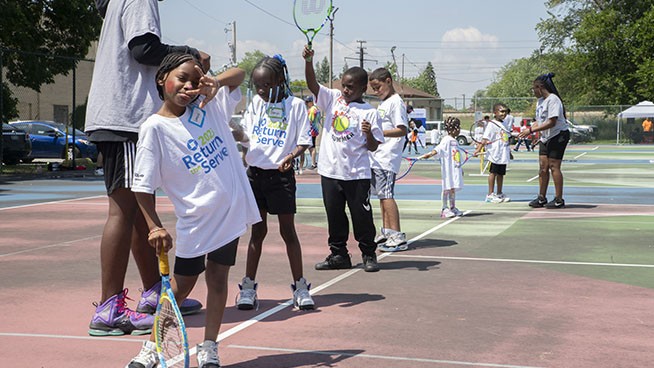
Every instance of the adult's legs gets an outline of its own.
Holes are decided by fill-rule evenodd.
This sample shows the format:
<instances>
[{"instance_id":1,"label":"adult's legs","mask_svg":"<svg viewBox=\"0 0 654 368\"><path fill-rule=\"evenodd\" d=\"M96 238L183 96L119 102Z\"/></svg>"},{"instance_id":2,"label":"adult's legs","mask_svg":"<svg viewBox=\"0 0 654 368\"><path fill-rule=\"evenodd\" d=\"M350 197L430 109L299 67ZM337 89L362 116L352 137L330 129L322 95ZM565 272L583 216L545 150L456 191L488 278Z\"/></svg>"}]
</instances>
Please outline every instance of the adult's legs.
<instances>
[{"instance_id":1,"label":"adult's legs","mask_svg":"<svg viewBox=\"0 0 654 368\"><path fill-rule=\"evenodd\" d=\"M553 180L555 188L555 197L560 199L563 198L563 181L564 183L563 175L561 170L561 166L562 160L550 158L548 160L548 168ZM549 175L548 180L549 182Z\"/></svg>"},{"instance_id":2,"label":"adult's legs","mask_svg":"<svg viewBox=\"0 0 654 368\"><path fill-rule=\"evenodd\" d=\"M131 248L141 276L144 289L150 289L159 279L157 262L155 251L147 242L147 227L134 195L129 188L117 188L109 196L109 211L107 220L105 224L101 241L101 303L110 297L119 293L124 289L124 282Z\"/></svg>"},{"instance_id":3,"label":"adult's legs","mask_svg":"<svg viewBox=\"0 0 654 368\"><path fill-rule=\"evenodd\" d=\"M550 160L547 156L543 155L539 155L539 195L546 198L547 189L549 182L550 177L549 166L549 160Z\"/></svg>"}]
</instances>

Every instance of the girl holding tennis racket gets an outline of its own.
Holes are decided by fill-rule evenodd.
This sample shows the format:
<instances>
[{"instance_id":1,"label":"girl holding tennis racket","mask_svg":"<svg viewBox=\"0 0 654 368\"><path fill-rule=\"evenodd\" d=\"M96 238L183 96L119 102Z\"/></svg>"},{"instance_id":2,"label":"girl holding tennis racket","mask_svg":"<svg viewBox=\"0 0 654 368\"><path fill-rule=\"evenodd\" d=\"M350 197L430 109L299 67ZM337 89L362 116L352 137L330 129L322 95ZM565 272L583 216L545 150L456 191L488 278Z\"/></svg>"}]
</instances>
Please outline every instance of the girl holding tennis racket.
<instances>
[{"instance_id":1,"label":"girl holding tennis racket","mask_svg":"<svg viewBox=\"0 0 654 368\"><path fill-rule=\"evenodd\" d=\"M250 78L253 90L255 94L244 115L245 129L249 137L249 148L245 158L248 165L247 173L252 190L256 199L262 221L253 225L248 246L245 276L239 286L240 290L236 303L238 309L245 310L253 309L257 304L257 296L255 279L262 251L263 242L268 232L267 213L278 216L280 235L284 241L294 283L291 287L295 307L303 310L315 308L309 292L310 285L303 275L302 251L295 227L294 218L296 211L296 182L292 166L295 158L302 155L311 144L310 125L304 101L292 95L286 62L279 54L272 57L265 56L255 65Z\"/></svg>"},{"instance_id":2,"label":"girl holding tennis racket","mask_svg":"<svg viewBox=\"0 0 654 368\"><path fill-rule=\"evenodd\" d=\"M462 149L459 147L457 139L460 133L460 121L458 118L448 117L443 125L448 133L433 150L420 156L419 159L427 159L434 156L439 158L441 166L442 192L441 196L442 202L441 218L449 218L457 216L463 216L463 212L456 207L455 193L463 188L464 183L463 179L462 160Z\"/></svg>"},{"instance_id":3,"label":"girl holding tennis racket","mask_svg":"<svg viewBox=\"0 0 654 368\"><path fill-rule=\"evenodd\" d=\"M204 342L197 347L198 367L220 367L216 341L221 324L228 292L228 271L235 261L239 237L246 232L248 225L261 221L254 197L250 189L229 122L241 95L239 87L246 74L240 69L229 69L215 78L204 74L198 62L191 55L174 53L164 58L156 74L156 83L160 98L164 101L158 112L147 119L141 126L135 163L133 190L150 230L148 242L159 251L172 249L173 243L171 233L164 228L155 208L155 192L161 187L172 203L177 216L173 292L178 303L189 295L202 272L206 271L207 296ZM151 344L146 344L127 367L168 366L167 362L159 362ZM175 334L163 334L164 343ZM198 103L194 102L199 94L206 96ZM157 340L156 349L161 349Z\"/></svg>"}]
</instances>

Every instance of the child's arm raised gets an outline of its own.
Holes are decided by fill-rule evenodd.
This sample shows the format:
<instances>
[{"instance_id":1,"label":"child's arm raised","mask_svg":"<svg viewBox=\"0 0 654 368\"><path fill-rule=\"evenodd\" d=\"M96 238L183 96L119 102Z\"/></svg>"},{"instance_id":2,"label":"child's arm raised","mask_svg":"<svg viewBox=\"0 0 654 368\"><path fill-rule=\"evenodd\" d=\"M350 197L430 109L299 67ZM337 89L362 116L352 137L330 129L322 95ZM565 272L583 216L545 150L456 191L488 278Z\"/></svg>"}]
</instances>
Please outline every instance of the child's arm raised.
<instances>
[{"instance_id":1,"label":"child's arm raised","mask_svg":"<svg viewBox=\"0 0 654 368\"><path fill-rule=\"evenodd\" d=\"M239 86L245 80L245 71L239 68L232 68L227 70L215 77L205 74L200 67L196 65L195 70L201 75L200 82L197 89L189 92L188 93L200 94L206 96L200 103L199 107L202 108L210 101L214 98L221 86L228 86L230 91L231 92Z\"/></svg>"},{"instance_id":2,"label":"child's arm raised","mask_svg":"<svg viewBox=\"0 0 654 368\"><path fill-rule=\"evenodd\" d=\"M312 62L314 54L314 50L311 49L307 46L305 46L302 55L305 61L305 77L307 84L308 89L312 92L314 96L318 97L320 86L317 81L314 68Z\"/></svg>"}]
</instances>

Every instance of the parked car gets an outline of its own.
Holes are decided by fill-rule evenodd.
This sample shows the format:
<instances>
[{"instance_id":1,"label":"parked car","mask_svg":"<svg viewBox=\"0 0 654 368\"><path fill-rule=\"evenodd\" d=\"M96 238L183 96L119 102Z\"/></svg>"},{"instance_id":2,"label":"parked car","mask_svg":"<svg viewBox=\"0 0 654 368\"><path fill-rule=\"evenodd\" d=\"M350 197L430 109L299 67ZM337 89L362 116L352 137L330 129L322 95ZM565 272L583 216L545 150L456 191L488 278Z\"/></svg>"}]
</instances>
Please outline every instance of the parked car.
<instances>
[{"instance_id":1,"label":"parked car","mask_svg":"<svg viewBox=\"0 0 654 368\"><path fill-rule=\"evenodd\" d=\"M574 142L589 142L593 140L597 131L597 126L593 125L580 125L573 122L569 120L567 120L568 127L571 132L571 140Z\"/></svg>"},{"instance_id":2,"label":"parked car","mask_svg":"<svg viewBox=\"0 0 654 368\"><path fill-rule=\"evenodd\" d=\"M2 153L3 151L2 161L8 165L13 165L18 164L21 160L28 163L32 148L32 147L29 135L23 130L9 124L3 123L2 126Z\"/></svg>"},{"instance_id":3,"label":"parked car","mask_svg":"<svg viewBox=\"0 0 654 368\"><path fill-rule=\"evenodd\" d=\"M10 122L11 125L24 130L28 133L32 144L32 150L31 159L38 158L67 158L66 143L66 125L50 121L20 121ZM78 129L75 129L75 158L89 158L94 161L97 160L98 151L95 144L91 143L85 133ZM72 127L68 127L67 138L69 145L73 143L73 131Z\"/></svg>"},{"instance_id":4,"label":"parked car","mask_svg":"<svg viewBox=\"0 0 654 368\"><path fill-rule=\"evenodd\" d=\"M426 133L426 145L435 145L439 144L441 140L447 133L444 128L444 121L428 121L425 123ZM469 127L463 127L462 125L459 135L456 139L460 145L470 145L473 141L469 133Z\"/></svg>"}]
</instances>

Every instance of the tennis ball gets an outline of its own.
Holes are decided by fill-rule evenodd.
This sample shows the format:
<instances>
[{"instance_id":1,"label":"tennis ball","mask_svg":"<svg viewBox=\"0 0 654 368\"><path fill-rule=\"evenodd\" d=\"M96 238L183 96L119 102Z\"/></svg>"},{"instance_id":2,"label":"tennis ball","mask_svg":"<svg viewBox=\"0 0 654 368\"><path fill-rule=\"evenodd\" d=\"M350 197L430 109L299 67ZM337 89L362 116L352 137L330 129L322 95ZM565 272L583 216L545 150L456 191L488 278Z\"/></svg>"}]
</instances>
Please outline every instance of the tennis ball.
<instances>
[{"instance_id":1,"label":"tennis ball","mask_svg":"<svg viewBox=\"0 0 654 368\"><path fill-rule=\"evenodd\" d=\"M335 119L333 124L334 130L340 133L345 131L349 126L350 125L349 120L346 116L337 116Z\"/></svg>"}]
</instances>

